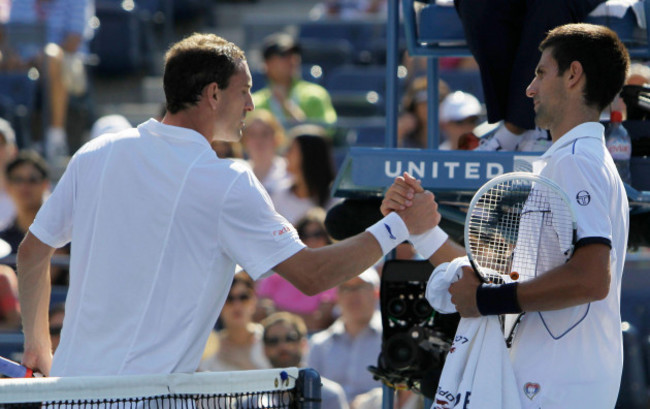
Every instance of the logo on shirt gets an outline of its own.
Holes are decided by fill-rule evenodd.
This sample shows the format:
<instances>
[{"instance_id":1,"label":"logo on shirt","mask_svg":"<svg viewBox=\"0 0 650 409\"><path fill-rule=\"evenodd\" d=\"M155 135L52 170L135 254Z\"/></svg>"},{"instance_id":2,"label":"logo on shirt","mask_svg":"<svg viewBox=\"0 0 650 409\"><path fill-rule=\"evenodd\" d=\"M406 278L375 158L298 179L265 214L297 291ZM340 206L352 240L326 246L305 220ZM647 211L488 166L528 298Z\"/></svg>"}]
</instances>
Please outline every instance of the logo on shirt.
<instances>
[{"instance_id":1,"label":"logo on shirt","mask_svg":"<svg viewBox=\"0 0 650 409\"><path fill-rule=\"evenodd\" d=\"M285 225L280 225L278 230L273 230L272 233L273 236L276 240L280 238L287 233L288 233L292 230L291 226Z\"/></svg>"},{"instance_id":2,"label":"logo on shirt","mask_svg":"<svg viewBox=\"0 0 650 409\"><path fill-rule=\"evenodd\" d=\"M587 206L590 202L591 198L589 192L585 191L587 190L582 190L577 193L576 198L577 203L581 206Z\"/></svg>"},{"instance_id":3,"label":"logo on shirt","mask_svg":"<svg viewBox=\"0 0 650 409\"><path fill-rule=\"evenodd\" d=\"M524 392L527 397L531 400L538 394L541 388L539 384L537 383L529 382L524 385Z\"/></svg>"},{"instance_id":4,"label":"logo on shirt","mask_svg":"<svg viewBox=\"0 0 650 409\"><path fill-rule=\"evenodd\" d=\"M393 240L396 240L396 238L392 233L392 231L389 225L385 223L384 224L384 225L389 234L389 238Z\"/></svg>"}]
</instances>

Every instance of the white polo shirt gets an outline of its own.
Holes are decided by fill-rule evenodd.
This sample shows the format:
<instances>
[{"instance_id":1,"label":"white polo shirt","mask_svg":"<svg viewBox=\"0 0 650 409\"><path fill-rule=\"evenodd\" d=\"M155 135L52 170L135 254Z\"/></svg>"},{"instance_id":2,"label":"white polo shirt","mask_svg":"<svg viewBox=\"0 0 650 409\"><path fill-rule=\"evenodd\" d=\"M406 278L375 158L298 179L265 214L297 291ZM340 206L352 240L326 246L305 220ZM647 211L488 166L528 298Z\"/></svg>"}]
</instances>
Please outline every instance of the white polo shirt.
<instances>
[{"instance_id":1,"label":"white polo shirt","mask_svg":"<svg viewBox=\"0 0 650 409\"><path fill-rule=\"evenodd\" d=\"M116 134L107 134L88 143L75 154L52 195L39 212L29 231L49 246L60 247L72 241L69 290L61 342L56 352L51 372L53 376L142 374L196 371L209 332L217 318L230 288L236 264L240 264L253 278L257 278L304 247L292 226L274 211L269 198L247 165L217 158L206 139L196 131L162 124L152 119L133 129Z\"/></svg>"},{"instance_id":2,"label":"white polo shirt","mask_svg":"<svg viewBox=\"0 0 650 409\"><path fill-rule=\"evenodd\" d=\"M533 312L525 314L514 340L511 353L523 409L596 408L610 409L615 406L621 379L623 356L620 311L620 289L629 228L629 211L626 193L613 161L605 146L603 125L597 123L584 123L574 128L555 142L534 166L535 172L556 182L567 194L572 202L577 219L577 247L591 243L604 243L611 247L610 259L611 277L610 291L604 300L557 311Z\"/></svg>"}]
</instances>

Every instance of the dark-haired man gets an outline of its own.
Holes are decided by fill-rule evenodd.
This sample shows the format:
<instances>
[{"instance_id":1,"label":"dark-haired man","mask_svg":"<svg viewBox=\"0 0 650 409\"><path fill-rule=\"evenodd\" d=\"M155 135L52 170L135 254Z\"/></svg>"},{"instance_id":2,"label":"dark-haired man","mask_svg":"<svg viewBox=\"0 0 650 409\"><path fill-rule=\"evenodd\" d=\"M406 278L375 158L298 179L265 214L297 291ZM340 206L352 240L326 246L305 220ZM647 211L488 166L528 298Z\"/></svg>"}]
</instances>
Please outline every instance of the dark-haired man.
<instances>
[{"instance_id":1,"label":"dark-haired man","mask_svg":"<svg viewBox=\"0 0 650 409\"><path fill-rule=\"evenodd\" d=\"M267 79L267 86L256 92L253 96L256 106L270 111L282 122L316 121L330 124L336 122L337 116L328 91L320 85L300 79L301 55L301 47L288 33L275 33L265 38L262 52L264 60L264 68Z\"/></svg>"},{"instance_id":2,"label":"dark-haired man","mask_svg":"<svg viewBox=\"0 0 650 409\"><path fill-rule=\"evenodd\" d=\"M595 408L609 409L615 406L621 379L623 361L620 310L620 291L629 230L629 208L624 186L605 144L603 127L599 122L600 113L621 90L629 65L629 57L626 49L614 32L605 27L587 24L569 24L552 29L540 45L542 55L526 94L533 100L537 125L552 132L553 144L533 166L535 172L556 182L571 197L577 220L577 240L573 255L567 263L544 273L530 281L494 286L482 286L471 269L466 267L461 279L450 286L452 300L461 316L468 317L526 312L521 321L510 351L523 409ZM406 175L391 188L382 207L383 212L407 206L405 195L419 190L417 183ZM441 262L439 254L434 253L429 260Z\"/></svg>"},{"instance_id":3,"label":"dark-haired man","mask_svg":"<svg viewBox=\"0 0 650 409\"><path fill-rule=\"evenodd\" d=\"M25 342L24 364L50 375L65 376L195 372L210 331L224 303L237 263L256 279L273 269L306 294L313 295L361 273L412 233L419 233L436 225L440 218L431 193L417 195L414 206L401 214L389 215L360 235L321 249L306 249L292 225L275 212L269 198L248 166L217 157L209 144L214 140L239 141L246 114L254 109L250 91L252 79L244 54L236 45L212 34L195 34L173 45L167 53L163 78L167 112L161 122L152 119L135 128L94 138L75 154L50 198L42 207L18 251L18 270ZM74 241L70 265L70 289L67 295L66 324L62 330L60 344L52 361L46 314L50 291L48 262L55 248Z\"/></svg>"}]
</instances>

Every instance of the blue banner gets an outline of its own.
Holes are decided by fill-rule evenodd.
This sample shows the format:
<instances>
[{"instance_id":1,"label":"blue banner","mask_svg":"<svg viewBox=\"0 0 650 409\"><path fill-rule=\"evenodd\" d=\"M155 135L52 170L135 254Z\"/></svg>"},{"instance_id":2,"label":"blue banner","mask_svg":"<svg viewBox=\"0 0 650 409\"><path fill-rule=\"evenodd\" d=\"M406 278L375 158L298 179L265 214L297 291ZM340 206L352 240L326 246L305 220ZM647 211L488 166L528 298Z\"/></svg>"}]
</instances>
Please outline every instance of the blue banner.
<instances>
[{"instance_id":1,"label":"blue banner","mask_svg":"<svg viewBox=\"0 0 650 409\"><path fill-rule=\"evenodd\" d=\"M429 150L370 148L352 148L348 155L351 165L351 177L353 185L369 188L380 188L390 186L393 182L394 178L406 172L417 178L422 180L423 187L434 190L461 190L474 191L487 181L506 172L519 171L532 171L532 163L539 155L514 152L441 151Z\"/></svg>"}]
</instances>

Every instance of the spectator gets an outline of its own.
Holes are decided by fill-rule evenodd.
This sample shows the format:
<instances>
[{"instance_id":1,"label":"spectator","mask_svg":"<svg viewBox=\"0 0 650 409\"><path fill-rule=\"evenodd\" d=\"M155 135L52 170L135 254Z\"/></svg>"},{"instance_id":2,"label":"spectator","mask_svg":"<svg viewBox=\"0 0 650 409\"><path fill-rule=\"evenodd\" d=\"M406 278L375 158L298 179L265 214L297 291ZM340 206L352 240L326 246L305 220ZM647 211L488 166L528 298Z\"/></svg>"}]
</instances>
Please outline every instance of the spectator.
<instances>
[{"instance_id":1,"label":"spectator","mask_svg":"<svg viewBox=\"0 0 650 409\"><path fill-rule=\"evenodd\" d=\"M471 94L460 91L456 91L446 96L443 100L440 106L440 113L439 117L442 136L442 142L438 148L442 150L456 150L461 148L460 143L462 137L473 132L474 128L478 125L482 108L478 100Z\"/></svg>"},{"instance_id":2,"label":"spectator","mask_svg":"<svg viewBox=\"0 0 650 409\"><path fill-rule=\"evenodd\" d=\"M7 69L23 69L33 66L46 67L49 99L48 109L50 113L49 126L45 136L45 149L47 160L55 162L68 155L68 142L65 130L69 95L83 95L87 88L84 64L89 42L94 32L88 23L94 14L94 0L59 0L55 1L33 0L12 1L9 23L24 23L44 26L47 34L47 45L41 51L36 47L26 47L12 51Z\"/></svg>"},{"instance_id":3,"label":"spectator","mask_svg":"<svg viewBox=\"0 0 650 409\"><path fill-rule=\"evenodd\" d=\"M199 371L221 371L248 370L269 368L270 366L263 353L262 346L262 326L251 321L255 312L257 300L253 280L248 274L240 269L234 276L231 288L221 312L220 318L223 328L216 333L217 346L215 352L202 360L199 366Z\"/></svg>"},{"instance_id":4,"label":"spectator","mask_svg":"<svg viewBox=\"0 0 650 409\"><path fill-rule=\"evenodd\" d=\"M64 319L65 313L65 303L57 303L50 308L49 313L49 330L50 336L52 343L52 350L54 354L59 344L60 340L60 336L63 326Z\"/></svg>"},{"instance_id":5,"label":"spectator","mask_svg":"<svg viewBox=\"0 0 650 409\"><path fill-rule=\"evenodd\" d=\"M47 164L37 152L28 150L19 152L16 158L7 164L6 170L7 184L7 191L16 209L16 215L9 227L0 232L0 238L6 241L12 247L12 253L16 253L19 245L33 221L45 198L50 189L49 168Z\"/></svg>"},{"instance_id":6,"label":"spectator","mask_svg":"<svg viewBox=\"0 0 650 409\"><path fill-rule=\"evenodd\" d=\"M14 270L10 267L6 265L0 265L0 330L16 330L20 328L21 321L20 308L18 297L18 287L17 278ZM0 255L4 257L9 254L10 250L8 243L1 242L0 248Z\"/></svg>"},{"instance_id":7,"label":"spectator","mask_svg":"<svg viewBox=\"0 0 650 409\"><path fill-rule=\"evenodd\" d=\"M278 187L289 182L290 177L286 168L286 161L283 157L278 155L278 150L285 145L285 132L282 126L271 112L263 109L257 109L247 115L243 132L242 143L249 162L255 175L269 193L274 192Z\"/></svg>"},{"instance_id":8,"label":"spectator","mask_svg":"<svg viewBox=\"0 0 650 409\"><path fill-rule=\"evenodd\" d=\"M370 365L376 365L381 348L382 338L382 326L380 313L377 309L379 294L380 277L372 267L361 275L338 285L338 303L342 316L327 329L313 335L310 341L310 352L307 366L314 368L323 376L342 385L350 402L354 400L357 396L379 386L371 374L366 368Z\"/></svg>"},{"instance_id":9,"label":"spectator","mask_svg":"<svg viewBox=\"0 0 650 409\"><path fill-rule=\"evenodd\" d=\"M597 5L606 0L544 1L521 1L499 0L495 1L473 0L455 0L456 9L461 19L469 48L479 65L486 104L488 121L492 123L503 122L493 135L484 141L477 149L484 150L525 150L529 147L543 149L533 142L537 139L544 141L549 139L546 131L535 127L533 103L526 95L526 89L535 75L535 68L540 58L541 54L537 46L551 29L563 24L582 21ZM524 139L529 140L519 148L518 144Z\"/></svg>"},{"instance_id":10,"label":"spectator","mask_svg":"<svg viewBox=\"0 0 650 409\"><path fill-rule=\"evenodd\" d=\"M321 207L327 210L337 202L330 197L330 186L334 179L335 173L330 144L323 127L315 125L300 125L290 130L289 137L292 141L286 154L287 170L292 178L292 182L282 185L270 195L277 211L291 223L294 224L299 220L311 209L315 207Z\"/></svg>"},{"instance_id":11,"label":"spectator","mask_svg":"<svg viewBox=\"0 0 650 409\"><path fill-rule=\"evenodd\" d=\"M327 328L333 321L333 309L336 299L336 289L331 289L314 296L308 296L303 294L289 282L277 274L274 274L262 280L258 287L258 296L269 301L274 310L287 311L300 316L306 323L309 332L314 332ZM301 240L310 248L319 248L333 243L324 226L325 213L322 208L312 208L296 225L296 229Z\"/></svg>"},{"instance_id":12,"label":"spectator","mask_svg":"<svg viewBox=\"0 0 650 409\"><path fill-rule=\"evenodd\" d=\"M131 124L125 116L115 114L113 115L106 115L99 118L95 121L91 129L89 139L91 140L108 133L116 133L128 129L133 128Z\"/></svg>"},{"instance_id":13,"label":"spectator","mask_svg":"<svg viewBox=\"0 0 650 409\"><path fill-rule=\"evenodd\" d=\"M10 226L16 215L16 210L12 200L8 194L6 185L7 183L5 169L7 164L15 158L17 151L15 136L14 130L9 122L0 117L0 231L5 229Z\"/></svg>"},{"instance_id":14,"label":"spectator","mask_svg":"<svg viewBox=\"0 0 650 409\"><path fill-rule=\"evenodd\" d=\"M307 330L304 322L299 316L286 312L281 312L273 314L262 321L264 332L263 338L265 355L274 368L298 367L303 366L303 359L308 353ZM348 403L343 388L339 384L321 376L321 409L348 409Z\"/></svg>"},{"instance_id":15,"label":"spectator","mask_svg":"<svg viewBox=\"0 0 650 409\"><path fill-rule=\"evenodd\" d=\"M300 79L301 51L299 44L295 42L293 37L285 33L277 33L269 36L264 40L263 47L264 68L267 79L267 86L253 94L255 107L269 110L284 123L289 122L301 122L306 120L330 123L336 122L337 118L330 96L326 89L316 84Z\"/></svg>"},{"instance_id":16,"label":"spectator","mask_svg":"<svg viewBox=\"0 0 650 409\"><path fill-rule=\"evenodd\" d=\"M631 64L626 80L625 85L635 85L637 86L650 85L650 67L644 64L636 62ZM606 109L601 115L601 120L609 121L611 111L616 110L623 113L624 118L627 118L627 108L624 101L618 94L610 106L610 109Z\"/></svg>"},{"instance_id":17,"label":"spectator","mask_svg":"<svg viewBox=\"0 0 650 409\"><path fill-rule=\"evenodd\" d=\"M427 148L427 125L428 121L427 106L428 93L427 90L427 77L417 77L411 83L406 91L403 101L402 106L403 111L398 121L398 144L400 147L413 148ZM450 91L448 85L440 79L439 84L439 103L448 95Z\"/></svg>"}]
</instances>

